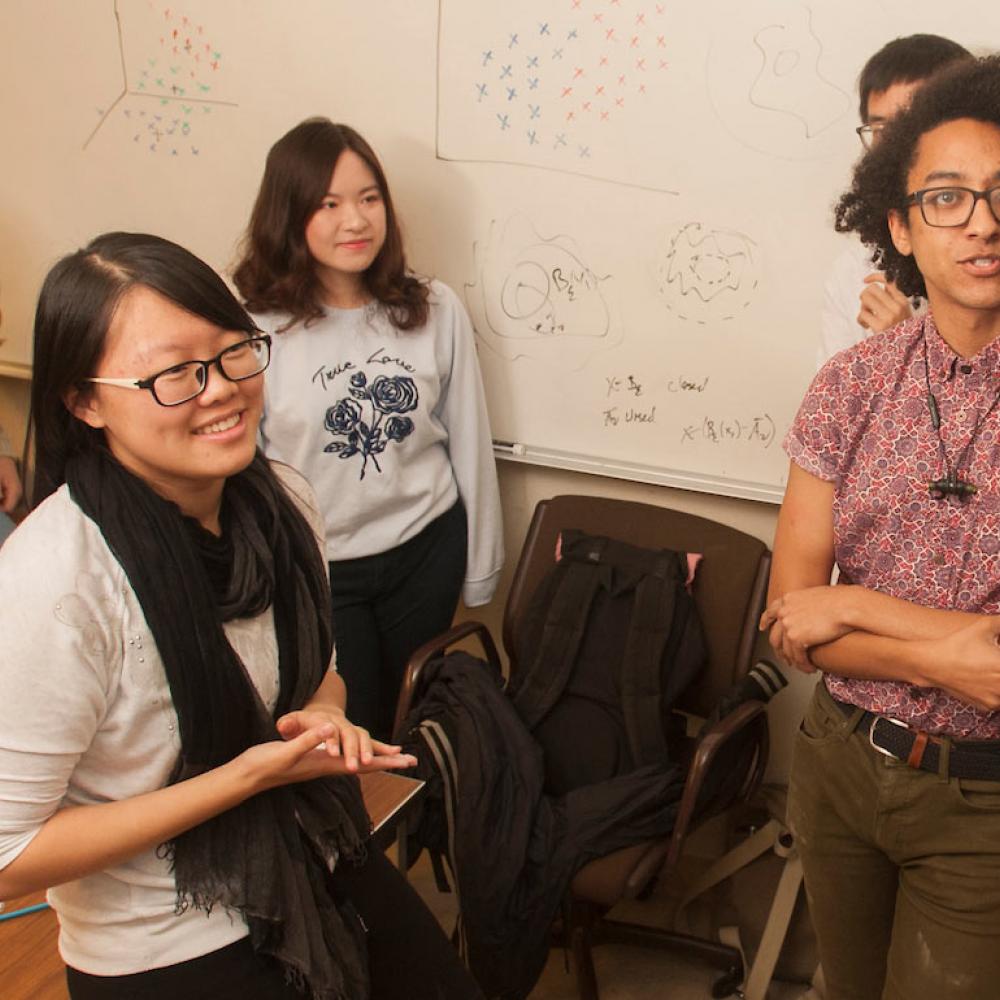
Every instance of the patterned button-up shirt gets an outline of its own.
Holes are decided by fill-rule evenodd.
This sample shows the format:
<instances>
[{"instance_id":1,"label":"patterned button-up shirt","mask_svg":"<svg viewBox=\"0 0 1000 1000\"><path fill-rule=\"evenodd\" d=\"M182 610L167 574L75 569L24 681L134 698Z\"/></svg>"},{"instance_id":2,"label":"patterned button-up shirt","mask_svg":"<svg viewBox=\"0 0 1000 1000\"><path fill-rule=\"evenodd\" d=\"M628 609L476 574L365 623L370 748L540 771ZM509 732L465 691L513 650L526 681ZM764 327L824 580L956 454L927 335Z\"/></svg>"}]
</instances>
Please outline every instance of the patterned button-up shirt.
<instances>
[{"instance_id":1,"label":"patterned button-up shirt","mask_svg":"<svg viewBox=\"0 0 1000 1000\"><path fill-rule=\"evenodd\" d=\"M971 359L962 359L941 339L931 316L915 318L835 356L817 375L783 444L790 458L804 470L835 485L833 509L836 560L842 579L925 606L998 614L1000 604L1000 340L992 342ZM897 682L854 679L827 675L826 683L834 697L904 721L918 729L963 738L1000 739L1000 713L980 710L940 691ZM942 447L956 473L977 487L977 492L963 501L953 496L934 500L927 484L948 474ZM925 370L940 413L940 443L931 418Z\"/></svg>"}]
</instances>

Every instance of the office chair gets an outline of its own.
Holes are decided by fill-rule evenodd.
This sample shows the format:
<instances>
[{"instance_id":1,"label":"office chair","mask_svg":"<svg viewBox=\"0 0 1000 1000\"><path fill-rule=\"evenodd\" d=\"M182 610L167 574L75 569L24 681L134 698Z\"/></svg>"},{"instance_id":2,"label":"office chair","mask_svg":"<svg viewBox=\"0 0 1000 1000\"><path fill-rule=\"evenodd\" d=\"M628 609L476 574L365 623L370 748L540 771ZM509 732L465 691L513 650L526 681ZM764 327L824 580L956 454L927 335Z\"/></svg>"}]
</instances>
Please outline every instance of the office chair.
<instances>
[{"instance_id":1,"label":"office chair","mask_svg":"<svg viewBox=\"0 0 1000 1000\"><path fill-rule=\"evenodd\" d=\"M565 495L538 503L515 570L503 617L503 643L510 659L510 676L522 666L515 660L519 634L533 593L554 562L558 533L573 528L650 548L668 548L703 555L692 590L705 632L709 658L704 670L680 698L676 708L693 720L707 719L722 698L751 668L759 617L764 607L771 553L761 541L735 529L701 517L651 505L607 498ZM607 919L604 914L618 901L638 897L659 877L675 869L688 836L706 820L750 798L764 771L768 753L767 716L762 701L747 701L695 736L686 737L670 749L686 768L686 780L672 835L619 850L582 866L571 882L564 933L573 957L581 1000L599 1000L591 948L602 940L687 950L724 969L713 993L721 998L736 990L744 975L738 948L672 931ZM486 626L467 621L422 647L411 658L397 710L396 726L405 718L424 663L469 636L478 639L488 660L499 666L499 654Z\"/></svg>"}]
</instances>

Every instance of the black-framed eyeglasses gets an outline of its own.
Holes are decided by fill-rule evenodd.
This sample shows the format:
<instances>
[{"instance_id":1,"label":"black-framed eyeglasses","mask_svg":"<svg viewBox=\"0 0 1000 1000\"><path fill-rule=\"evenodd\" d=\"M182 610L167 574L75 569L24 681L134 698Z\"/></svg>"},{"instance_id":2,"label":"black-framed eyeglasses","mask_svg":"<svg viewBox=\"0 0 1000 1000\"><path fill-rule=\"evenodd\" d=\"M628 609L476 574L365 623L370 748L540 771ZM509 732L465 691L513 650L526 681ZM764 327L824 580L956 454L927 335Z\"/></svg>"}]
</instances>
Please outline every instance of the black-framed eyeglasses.
<instances>
[{"instance_id":1,"label":"black-framed eyeglasses","mask_svg":"<svg viewBox=\"0 0 1000 1000\"><path fill-rule=\"evenodd\" d=\"M142 379L91 377L88 382L150 391L155 401L162 406L177 406L201 394L207 386L209 369L214 365L223 377L232 382L245 380L262 373L269 365L271 339L269 335L262 334L241 341L226 348L210 359L185 361Z\"/></svg>"},{"instance_id":2,"label":"black-framed eyeglasses","mask_svg":"<svg viewBox=\"0 0 1000 1000\"><path fill-rule=\"evenodd\" d=\"M936 187L919 190L909 194L904 205L918 205L925 223L933 227L958 227L966 225L971 218L977 202L981 199L987 202L996 221L1000 224L1000 185L984 190L977 190L958 186Z\"/></svg>"},{"instance_id":3,"label":"black-framed eyeglasses","mask_svg":"<svg viewBox=\"0 0 1000 1000\"><path fill-rule=\"evenodd\" d=\"M855 130L865 148L871 149L879 135L886 126L887 122L875 122L873 123L867 123L857 127Z\"/></svg>"}]
</instances>

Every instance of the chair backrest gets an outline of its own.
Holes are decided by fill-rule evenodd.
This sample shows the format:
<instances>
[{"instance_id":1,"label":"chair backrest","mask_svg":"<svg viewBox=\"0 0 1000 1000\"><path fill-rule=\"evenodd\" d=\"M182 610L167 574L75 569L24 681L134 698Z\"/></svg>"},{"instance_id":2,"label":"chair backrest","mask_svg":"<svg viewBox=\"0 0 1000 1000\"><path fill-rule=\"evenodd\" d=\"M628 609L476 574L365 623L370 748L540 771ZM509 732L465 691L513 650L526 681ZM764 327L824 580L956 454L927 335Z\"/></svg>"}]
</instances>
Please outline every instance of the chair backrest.
<instances>
[{"instance_id":1,"label":"chair backrest","mask_svg":"<svg viewBox=\"0 0 1000 1000\"><path fill-rule=\"evenodd\" d=\"M535 589L554 562L556 542L561 530L574 528L650 548L667 548L703 555L693 587L708 646L709 662L703 676L693 684L677 704L680 709L706 717L724 693L751 668L759 615L763 611L771 555L765 543L743 532L702 517L642 503L599 497L565 495L538 502L514 575L504 614L503 637L513 675L518 669L515 656L520 625Z\"/></svg>"}]
</instances>

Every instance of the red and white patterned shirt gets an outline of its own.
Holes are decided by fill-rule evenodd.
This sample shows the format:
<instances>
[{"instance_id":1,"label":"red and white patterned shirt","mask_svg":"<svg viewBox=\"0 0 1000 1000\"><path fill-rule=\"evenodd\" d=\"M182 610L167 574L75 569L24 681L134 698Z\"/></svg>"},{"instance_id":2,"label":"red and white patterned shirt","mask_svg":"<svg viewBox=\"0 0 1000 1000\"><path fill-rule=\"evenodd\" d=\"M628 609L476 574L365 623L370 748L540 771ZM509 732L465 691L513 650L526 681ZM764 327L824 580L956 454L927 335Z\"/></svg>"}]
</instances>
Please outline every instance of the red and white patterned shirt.
<instances>
[{"instance_id":1,"label":"red and white patterned shirt","mask_svg":"<svg viewBox=\"0 0 1000 1000\"><path fill-rule=\"evenodd\" d=\"M1000 402L1000 340L993 341L972 358L962 359L942 340L930 316L913 318L836 355L818 372L783 443L788 456L804 470L835 485L833 509L836 562L843 578L861 586L930 607L1000 614ZM978 709L940 691L893 681L863 680L827 675L826 683L834 697L901 720L920 730L963 738L1000 739L1000 713ZM952 496L940 500L930 497L928 483L947 474L928 406L924 346L925 334L930 384L940 411L940 435L953 469L979 489L964 502ZM955 465L972 436L981 414L985 414L960 469Z\"/></svg>"}]
</instances>

